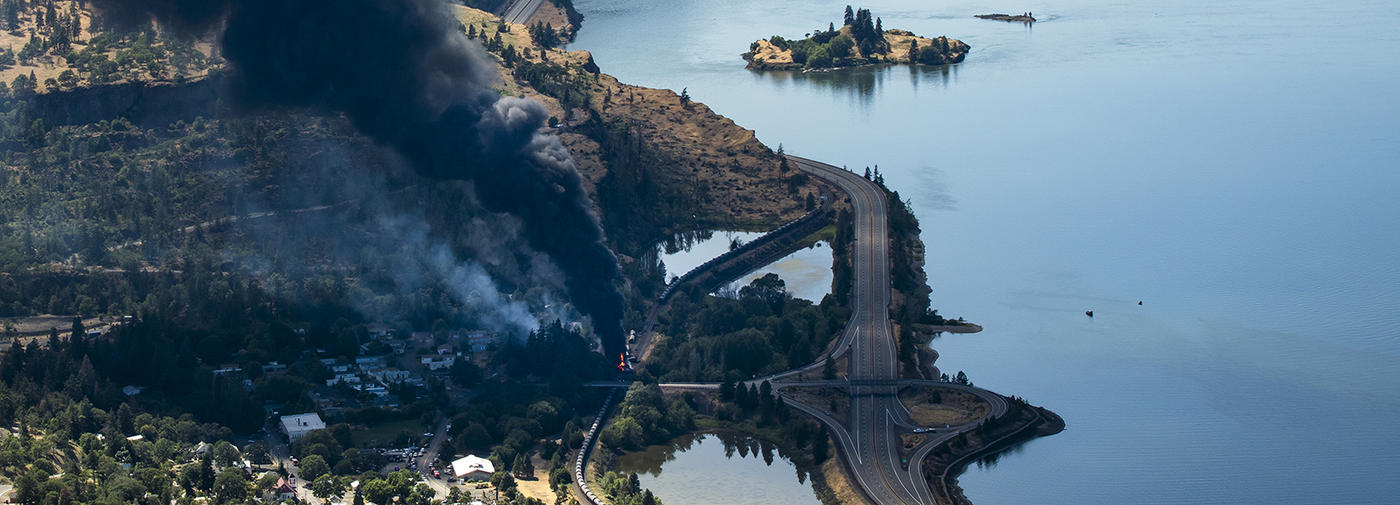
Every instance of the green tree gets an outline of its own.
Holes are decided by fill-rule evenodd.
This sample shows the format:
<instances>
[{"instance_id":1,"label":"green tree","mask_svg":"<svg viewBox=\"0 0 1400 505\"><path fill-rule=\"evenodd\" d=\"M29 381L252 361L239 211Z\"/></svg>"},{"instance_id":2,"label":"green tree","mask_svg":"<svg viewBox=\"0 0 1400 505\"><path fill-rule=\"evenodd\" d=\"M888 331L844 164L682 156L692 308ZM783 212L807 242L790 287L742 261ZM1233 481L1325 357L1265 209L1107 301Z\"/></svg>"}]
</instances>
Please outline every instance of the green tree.
<instances>
[{"instance_id":1,"label":"green tree","mask_svg":"<svg viewBox=\"0 0 1400 505\"><path fill-rule=\"evenodd\" d=\"M220 472L214 482L213 491L216 498L216 503L225 504L239 503L247 499L249 492L249 483L242 470L235 468L227 468Z\"/></svg>"},{"instance_id":2,"label":"green tree","mask_svg":"<svg viewBox=\"0 0 1400 505\"><path fill-rule=\"evenodd\" d=\"M828 68L832 66L833 60L825 46L819 46L811 50L807 57L806 63L806 67L811 68Z\"/></svg>"},{"instance_id":3,"label":"green tree","mask_svg":"<svg viewBox=\"0 0 1400 505\"><path fill-rule=\"evenodd\" d=\"M313 481L322 476L327 475L330 471L330 467L325 458L317 454L312 454L301 460L298 466L300 470L300 477L308 481Z\"/></svg>"},{"instance_id":4,"label":"green tree","mask_svg":"<svg viewBox=\"0 0 1400 505\"><path fill-rule=\"evenodd\" d=\"M213 458L215 463L222 467L230 466L241 458L239 452L230 442L220 440L214 446L213 451Z\"/></svg>"},{"instance_id":5,"label":"green tree","mask_svg":"<svg viewBox=\"0 0 1400 505\"><path fill-rule=\"evenodd\" d=\"M311 485L311 489L314 496L326 502L330 501L331 498L339 497L345 492L346 486L344 479L333 475L323 474L314 480Z\"/></svg>"},{"instance_id":6,"label":"green tree","mask_svg":"<svg viewBox=\"0 0 1400 505\"><path fill-rule=\"evenodd\" d=\"M837 372L834 360L828 357L824 360L823 373L823 378L826 380L832 380L836 378Z\"/></svg>"},{"instance_id":7,"label":"green tree","mask_svg":"<svg viewBox=\"0 0 1400 505\"><path fill-rule=\"evenodd\" d=\"M855 45L854 39L843 33L832 38L827 44L829 54L833 58L844 58L851 55L851 50Z\"/></svg>"},{"instance_id":8,"label":"green tree","mask_svg":"<svg viewBox=\"0 0 1400 505\"><path fill-rule=\"evenodd\" d=\"M527 453L517 454L516 463L513 467L513 473L516 473L517 478L529 480L533 479L535 470L531 457Z\"/></svg>"},{"instance_id":9,"label":"green tree","mask_svg":"<svg viewBox=\"0 0 1400 505\"><path fill-rule=\"evenodd\" d=\"M644 431L639 423L632 417L620 416L599 434L599 441L613 448L632 450L640 448L644 442Z\"/></svg>"}]
</instances>

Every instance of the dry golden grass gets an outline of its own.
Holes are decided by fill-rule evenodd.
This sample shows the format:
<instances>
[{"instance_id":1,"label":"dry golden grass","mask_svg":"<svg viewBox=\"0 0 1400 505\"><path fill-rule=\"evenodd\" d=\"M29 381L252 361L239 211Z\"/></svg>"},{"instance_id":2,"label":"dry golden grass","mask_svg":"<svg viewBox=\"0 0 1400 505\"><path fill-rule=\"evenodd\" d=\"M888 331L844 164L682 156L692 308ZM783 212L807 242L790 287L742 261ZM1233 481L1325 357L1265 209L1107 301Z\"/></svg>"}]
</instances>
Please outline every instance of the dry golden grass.
<instances>
[{"instance_id":1,"label":"dry golden grass","mask_svg":"<svg viewBox=\"0 0 1400 505\"><path fill-rule=\"evenodd\" d=\"M944 388L928 387L911 387L901 391L899 395L900 400L909 411L914 422L925 426L958 425L974 422L987 416L991 407L983 400L972 394Z\"/></svg>"},{"instance_id":2,"label":"dry golden grass","mask_svg":"<svg viewBox=\"0 0 1400 505\"><path fill-rule=\"evenodd\" d=\"M835 387L802 387L786 389L784 393L798 402L826 411L835 419L845 423L849 419L850 403L850 396L844 389Z\"/></svg>"},{"instance_id":3,"label":"dry golden grass","mask_svg":"<svg viewBox=\"0 0 1400 505\"><path fill-rule=\"evenodd\" d=\"M49 79L56 79L65 71L73 67L61 56L50 53L38 57L26 63L22 62L0 71L0 80L8 85L19 75L33 75L37 81L37 92L48 92L45 82ZM18 29L0 31L0 47L9 49L17 53L23 48L33 35L44 35L39 29L33 12L27 12L20 15ZM66 16L76 10L81 20L82 30L73 42L73 51L82 51L92 38L91 28L93 19L93 11L91 6L80 6L76 0L56 0L54 4L57 15ZM184 76L188 79L197 79L205 77L215 67L211 65L205 68L192 69ZM206 57L212 55L213 47L211 42L206 40L195 42L194 47ZM119 51L114 48L105 52L109 59L115 59ZM143 73L140 78L147 81L153 81L152 77ZM117 83L127 82L127 78L123 77L112 82ZM171 76L167 74L161 78L168 80ZM75 71L82 78L83 73Z\"/></svg>"},{"instance_id":4,"label":"dry golden grass","mask_svg":"<svg viewBox=\"0 0 1400 505\"><path fill-rule=\"evenodd\" d=\"M531 462L535 468L533 480L516 480L519 491L525 496L538 499L549 504L555 503L556 496L549 483L548 466L549 462L540 458L538 454L531 455Z\"/></svg>"},{"instance_id":5,"label":"dry golden grass","mask_svg":"<svg viewBox=\"0 0 1400 505\"><path fill-rule=\"evenodd\" d=\"M838 457L831 457L821 466L820 470L827 486L833 493L839 503L847 505L873 505L857 487Z\"/></svg>"},{"instance_id":6,"label":"dry golden grass","mask_svg":"<svg viewBox=\"0 0 1400 505\"><path fill-rule=\"evenodd\" d=\"M935 39L917 36L905 30L891 29L885 31L884 38L890 49L890 53L870 55L871 63L907 63L909 59L911 40L917 40L920 49L934 44ZM755 42L756 46L747 58L750 62L749 68L760 69L799 69L802 65L794 64L791 50L782 49L763 39ZM966 49L961 41L949 38L948 42L951 47ZM849 36L850 27L842 27L839 31ZM857 47L853 52L853 56L861 56Z\"/></svg>"}]
</instances>

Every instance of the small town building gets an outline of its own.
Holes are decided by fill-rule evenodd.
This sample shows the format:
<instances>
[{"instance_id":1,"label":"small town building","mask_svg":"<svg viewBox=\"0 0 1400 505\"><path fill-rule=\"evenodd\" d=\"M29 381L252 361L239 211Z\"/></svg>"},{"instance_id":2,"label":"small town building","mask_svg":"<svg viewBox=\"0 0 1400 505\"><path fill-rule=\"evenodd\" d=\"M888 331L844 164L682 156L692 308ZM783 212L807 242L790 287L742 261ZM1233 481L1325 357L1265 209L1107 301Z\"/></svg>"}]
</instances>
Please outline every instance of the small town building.
<instances>
[{"instance_id":1,"label":"small town building","mask_svg":"<svg viewBox=\"0 0 1400 505\"><path fill-rule=\"evenodd\" d=\"M467 340L473 352L479 352L487 350L488 347L496 342L495 336L488 332L480 330L467 331Z\"/></svg>"},{"instance_id":2,"label":"small town building","mask_svg":"<svg viewBox=\"0 0 1400 505\"><path fill-rule=\"evenodd\" d=\"M409 371L396 368L383 368L368 371L368 373L377 379L382 383L386 384L395 384L403 382L411 377L412 374Z\"/></svg>"},{"instance_id":3,"label":"small town building","mask_svg":"<svg viewBox=\"0 0 1400 505\"><path fill-rule=\"evenodd\" d=\"M353 385L361 383L361 379L358 374L352 373L338 373L332 379L327 379L326 384L328 386L333 386L337 384L344 384Z\"/></svg>"},{"instance_id":4,"label":"small town building","mask_svg":"<svg viewBox=\"0 0 1400 505\"><path fill-rule=\"evenodd\" d=\"M296 500L296 490L293 484L284 478L279 478L276 485L273 489L272 493L278 501L289 500Z\"/></svg>"},{"instance_id":5,"label":"small town building","mask_svg":"<svg viewBox=\"0 0 1400 505\"><path fill-rule=\"evenodd\" d=\"M455 362L455 356L425 356L421 358L421 363L426 366L429 370L434 371L451 368Z\"/></svg>"},{"instance_id":6,"label":"small town building","mask_svg":"<svg viewBox=\"0 0 1400 505\"><path fill-rule=\"evenodd\" d=\"M468 455L464 457L456 460L451 463L454 476L460 479L477 480L489 480L495 471L493 464L487 459L472 455Z\"/></svg>"},{"instance_id":7,"label":"small town building","mask_svg":"<svg viewBox=\"0 0 1400 505\"><path fill-rule=\"evenodd\" d=\"M287 435L290 441L296 441L310 432L318 430L325 429L326 425L317 413L305 413L307 414L290 415L281 417L281 424L283 432Z\"/></svg>"}]
</instances>

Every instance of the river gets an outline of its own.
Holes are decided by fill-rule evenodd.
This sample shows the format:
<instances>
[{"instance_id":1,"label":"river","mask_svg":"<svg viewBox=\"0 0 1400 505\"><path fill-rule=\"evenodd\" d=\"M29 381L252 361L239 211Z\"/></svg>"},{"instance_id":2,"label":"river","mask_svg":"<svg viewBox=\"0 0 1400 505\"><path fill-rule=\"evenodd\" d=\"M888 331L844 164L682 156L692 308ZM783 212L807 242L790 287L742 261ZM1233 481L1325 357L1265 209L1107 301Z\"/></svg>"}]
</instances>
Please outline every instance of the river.
<instances>
[{"instance_id":1,"label":"river","mask_svg":"<svg viewBox=\"0 0 1400 505\"><path fill-rule=\"evenodd\" d=\"M863 3L889 27L961 39L973 47L966 63L944 68L873 68L809 74L748 72L739 56L753 40L777 33L792 38L840 19L845 3L828 1L697 1L576 0L587 19L572 48L591 50L603 70L633 84L681 90L790 152L854 168L879 165L890 186L911 200L923 226L936 307L946 316L963 316L986 327L981 335L945 337L934 342L944 370L966 370L976 384L1047 406L1066 418L1068 431L1030 444L961 478L967 495L978 505L1038 503L1393 503L1399 493L1400 439L1391 425L1400 415L1400 170L1400 28L1400 4L1392 0L1028 1L1013 4L972 1L883 0ZM1032 26L971 19L971 15L1009 10L1031 11L1043 21Z\"/></svg>"}]
</instances>

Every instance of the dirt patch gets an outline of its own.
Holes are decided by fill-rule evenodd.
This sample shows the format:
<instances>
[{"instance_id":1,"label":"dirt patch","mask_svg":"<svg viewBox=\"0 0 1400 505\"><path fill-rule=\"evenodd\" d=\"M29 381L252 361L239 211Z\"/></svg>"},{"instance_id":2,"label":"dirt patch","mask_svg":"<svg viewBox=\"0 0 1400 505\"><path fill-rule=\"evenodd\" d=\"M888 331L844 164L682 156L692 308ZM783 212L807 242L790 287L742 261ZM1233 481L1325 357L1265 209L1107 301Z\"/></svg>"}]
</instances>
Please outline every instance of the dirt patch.
<instances>
[{"instance_id":1,"label":"dirt patch","mask_svg":"<svg viewBox=\"0 0 1400 505\"><path fill-rule=\"evenodd\" d=\"M955 426L974 422L987 416L990 412L990 406L980 398L973 394L946 388L932 387L910 387L902 390L899 395L900 400L909 411L911 419L919 425L939 427L949 425Z\"/></svg>"}]
</instances>

